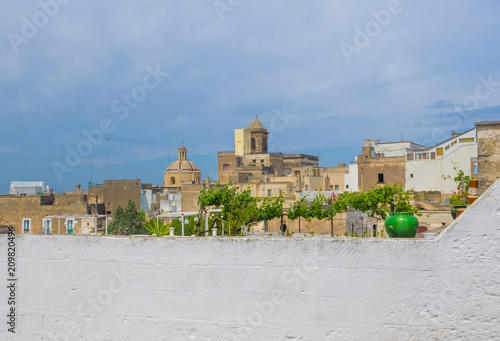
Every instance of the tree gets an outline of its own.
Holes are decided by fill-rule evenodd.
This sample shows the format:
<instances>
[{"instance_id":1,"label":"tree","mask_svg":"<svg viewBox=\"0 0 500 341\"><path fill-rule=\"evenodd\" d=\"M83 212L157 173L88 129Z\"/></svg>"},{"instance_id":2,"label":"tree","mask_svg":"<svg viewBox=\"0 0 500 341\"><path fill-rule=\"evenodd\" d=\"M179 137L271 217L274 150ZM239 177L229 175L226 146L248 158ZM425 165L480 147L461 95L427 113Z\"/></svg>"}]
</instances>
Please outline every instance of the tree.
<instances>
[{"instance_id":1,"label":"tree","mask_svg":"<svg viewBox=\"0 0 500 341\"><path fill-rule=\"evenodd\" d=\"M108 233L111 234L122 235L145 234L149 234L147 230L143 228L143 224L145 221L145 215L143 211L138 211L136 207L135 202L129 199L127 207L123 210L120 206L115 210L114 219L110 224L108 228Z\"/></svg>"},{"instance_id":2,"label":"tree","mask_svg":"<svg viewBox=\"0 0 500 341\"><path fill-rule=\"evenodd\" d=\"M211 188L205 189L201 191L198 203L200 207L198 215L199 219L197 226L197 234L200 235L205 232L199 229L204 212L210 207L218 208L222 208L222 214L213 219L210 229L214 227L222 219L225 223L229 235L241 233L241 226L250 226L258 222L265 220L270 220L283 214L283 204L284 200L282 196L272 197L262 199L253 197L250 189L241 189L240 187L229 184L223 186L217 185Z\"/></svg>"}]
</instances>

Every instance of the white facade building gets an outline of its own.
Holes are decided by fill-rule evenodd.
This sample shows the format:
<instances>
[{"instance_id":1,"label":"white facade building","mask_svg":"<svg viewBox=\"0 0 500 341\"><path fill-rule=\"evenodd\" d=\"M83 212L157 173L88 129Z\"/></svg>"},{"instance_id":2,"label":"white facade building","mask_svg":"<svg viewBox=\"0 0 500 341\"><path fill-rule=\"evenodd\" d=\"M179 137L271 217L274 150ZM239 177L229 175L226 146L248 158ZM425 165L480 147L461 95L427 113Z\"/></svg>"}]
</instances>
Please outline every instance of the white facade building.
<instances>
[{"instance_id":1,"label":"white facade building","mask_svg":"<svg viewBox=\"0 0 500 341\"><path fill-rule=\"evenodd\" d=\"M407 159L406 166L406 188L418 191L428 191L432 190L441 191L442 194L451 193L457 190L456 183L452 180L442 178L449 175L453 177L458 173L454 167L463 171L465 175L471 176L473 165L473 161L477 156L477 148L476 127L466 132L455 136L434 146L416 151L407 149L406 152Z\"/></svg>"},{"instance_id":2,"label":"white facade building","mask_svg":"<svg viewBox=\"0 0 500 341\"><path fill-rule=\"evenodd\" d=\"M18 196L21 195L38 195L49 192L49 186L45 186L43 181L11 181L10 190L10 194Z\"/></svg>"},{"instance_id":3,"label":"white facade building","mask_svg":"<svg viewBox=\"0 0 500 341\"><path fill-rule=\"evenodd\" d=\"M353 192L358 191L358 172L357 155L356 158L355 162L350 163L348 173L347 172L344 176L345 189L344 187L343 191Z\"/></svg>"}]
</instances>

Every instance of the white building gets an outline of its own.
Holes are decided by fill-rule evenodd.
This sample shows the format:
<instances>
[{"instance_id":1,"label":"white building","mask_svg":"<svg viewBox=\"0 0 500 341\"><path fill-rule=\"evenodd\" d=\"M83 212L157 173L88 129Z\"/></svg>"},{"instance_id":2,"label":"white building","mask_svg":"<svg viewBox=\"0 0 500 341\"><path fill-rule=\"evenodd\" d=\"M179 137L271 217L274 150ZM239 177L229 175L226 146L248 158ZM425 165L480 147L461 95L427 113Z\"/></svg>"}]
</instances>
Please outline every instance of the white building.
<instances>
[{"instance_id":1,"label":"white building","mask_svg":"<svg viewBox=\"0 0 500 341\"><path fill-rule=\"evenodd\" d=\"M454 177L457 173L454 167L463 171L465 175L470 176L474 168L474 161L477 156L477 146L476 127L466 132L455 136L434 146L418 150L417 151L406 149L406 188L418 191L428 191L432 190L441 191L442 194L451 193L457 190L456 183L452 180L444 180L443 177L450 176Z\"/></svg>"},{"instance_id":2,"label":"white building","mask_svg":"<svg viewBox=\"0 0 500 341\"><path fill-rule=\"evenodd\" d=\"M45 193L49 193L49 186L45 186L43 181L11 181L10 190L10 194L18 196L23 195L39 195Z\"/></svg>"}]
</instances>

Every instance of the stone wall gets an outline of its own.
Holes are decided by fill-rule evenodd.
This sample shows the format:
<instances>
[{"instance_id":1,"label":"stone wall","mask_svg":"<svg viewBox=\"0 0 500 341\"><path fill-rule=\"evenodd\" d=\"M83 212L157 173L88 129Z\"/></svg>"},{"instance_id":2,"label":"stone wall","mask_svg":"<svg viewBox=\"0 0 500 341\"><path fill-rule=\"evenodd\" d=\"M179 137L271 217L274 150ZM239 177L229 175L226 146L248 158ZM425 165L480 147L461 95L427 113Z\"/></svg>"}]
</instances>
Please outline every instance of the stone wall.
<instances>
[{"instance_id":1,"label":"stone wall","mask_svg":"<svg viewBox=\"0 0 500 341\"><path fill-rule=\"evenodd\" d=\"M500 186L498 181L434 240L415 240L351 238L292 238L280 237L258 238L185 238L62 236L43 236L25 235L16 237L17 300L16 305L16 335L8 333L6 323L0 330L0 340L299 340L498 340L500 336L500 276L498 270L500 259ZM5 322L8 292L5 277L0 295ZM7 250L7 236L1 235L0 250ZM7 270L7 257L0 257L0 268Z\"/></svg>"},{"instance_id":2,"label":"stone wall","mask_svg":"<svg viewBox=\"0 0 500 341\"><path fill-rule=\"evenodd\" d=\"M141 182L138 178L137 180L104 180L103 190L104 192L104 203L108 214L113 215L116 209L120 206L124 209L128 206L128 201L131 200L135 202L137 208L140 209L140 202Z\"/></svg>"},{"instance_id":3,"label":"stone wall","mask_svg":"<svg viewBox=\"0 0 500 341\"><path fill-rule=\"evenodd\" d=\"M378 156L372 157L370 147L363 147L362 149L363 153L357 157L358 167L358 182L359 190L365 191L378 184L379 184L378 178L378 174L383 174L383 183L392 185L393 184L398 184L404 187L406 182L405 178L406 168L406 158L398 156L390 157Z\"/></svg>"},{"instance_id":4,"label":"stone wall","mask_svg":"<svg viewBox=\"0 0 500 341\"><path fill-rule=\"evenodd\" d=\"M84 199L84 195L73 195L55 194L51 205L42 205L42 196L38 195L28 196L0 196L0 225L7 225L14 226L18 234L22 234L22 219L31 219L31 234L42 234L43 224L42 222L46 215L58 215L58 213L67 214L76 214L87 215L87 203ZM53 219L53 234L57 234L57 222ZM64 228L61 228L61 234L65 234Z\"/></svg>"},{"instance_id":5,"label":"stone wall","mask_svg":"<svg viewBox=\"0 0 500 341\"><path fill-rule=\"evenodd\" d=\"M484 121L475 123L477 127L478 141L478 189L480 194L484 192L489 187L500 177L500 121Z\"/></svg>"}]
</instances>

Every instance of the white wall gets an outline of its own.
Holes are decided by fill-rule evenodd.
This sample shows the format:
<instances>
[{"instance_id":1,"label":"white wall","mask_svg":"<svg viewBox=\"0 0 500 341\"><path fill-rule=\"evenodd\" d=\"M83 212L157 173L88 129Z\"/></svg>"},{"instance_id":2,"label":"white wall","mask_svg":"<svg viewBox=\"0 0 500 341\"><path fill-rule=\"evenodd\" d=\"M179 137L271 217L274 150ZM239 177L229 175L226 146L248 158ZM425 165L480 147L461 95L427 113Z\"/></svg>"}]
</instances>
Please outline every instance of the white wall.
<instances>
[{"instance_id":1,"label":"white wall","mask_svg":"<svg viewBox=\"0 0 500 341\"><path fill-rule=\"evenodd\" d=\"M450 194L457 189L456 183L452 180L443 180L443 176L454 176L458 173L453 167L455 166L464 171L465 175L471 175L471 158L477 156L477 144L473 143L455 145L452 151L437 159L431 160L432 159L408 161L406 163L406 188L418 191L438 190L445 194ZM409 175L413 173L413 178Z\"/></svg>"},{"instance_id":2,"label":"white wall","mask_svg":"<svg viewBox=\"0 0 500 341\"><path fill-rule=\"evenodd\" d=\"M349 171L345 176L344 181L345 183L343 191L347 191L351 192L358 191L358 164L356 163L353 163L349 164ZM348 189L345 188L345 185L349 185Z\"/></svg>"},{"instance_id":3,"label":"white wall","mask_svg":"<svg viewBox=\"0 0 500 341\"><path fill-rule=\"evenodd\" d=\"M17 236L17 296L18 327L16 337L6 332L6 323L0 330L0 340L241 340L489 340L500 339L500 289L500 186L499 181L435 240L419 240L323 238L300 239L283 237L258 238L130 238L79 236ZM4 254L0 259L0 268L6 279L7 236L1 235L0 248ZM0 294L0 305L5 322L7 295L6 280Z\"/></svg>"}]
</instances>

